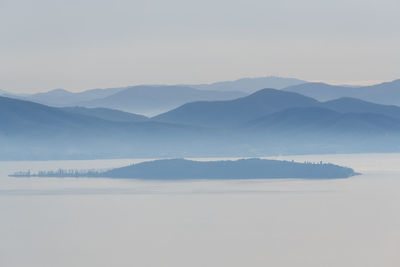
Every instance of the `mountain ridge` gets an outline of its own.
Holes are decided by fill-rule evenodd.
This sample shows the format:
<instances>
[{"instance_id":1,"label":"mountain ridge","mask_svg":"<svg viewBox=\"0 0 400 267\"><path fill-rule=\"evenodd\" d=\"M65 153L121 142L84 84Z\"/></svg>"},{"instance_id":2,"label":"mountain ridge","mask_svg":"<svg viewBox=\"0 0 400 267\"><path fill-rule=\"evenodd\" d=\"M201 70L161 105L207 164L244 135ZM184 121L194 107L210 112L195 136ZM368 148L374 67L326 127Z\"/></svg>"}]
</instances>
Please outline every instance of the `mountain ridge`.
<instances>
[{"instance_id":1,"label":"mountain ridge","mask_svg":"<svg viewBox=\"0 0 400 267\"><path fill-rule=\"evenodd\" d=\"M400 119L400 107L392 105L391 106L373 103L353 98L342 98L330 101L320 102L312 98L294 92L272 89L262 89L248 96L234 100L226 101L196 102L184 104L180 107L159 115L152 118L153 120L174 123L212 127L232 127L242 125L248 122L267 115L290 108L303 107L310 107L330 109L330 110L341 113L374 113Z\"/></svg>"},{"instance_id":2,"label":"mountain ridge","mask_svg":"<svg viewBox=\"0 0 400 267\"><path fill-rule=\"evenodd\" d=\"M306 83L306 81L300 79L274 76L268 76L264 77L250 77L229 81L222 81L210 83L200 84L191 84L187 86L203 90L217 90L226 91L228 90L241 91L249 93L254 93L254 92L265 88L282 89L286 87L299 84Z\"/></svg>"},{"instance_id":3,"label":"mountain ridge","mask_svg":"<svg viewBox=\"0 0 400 267\"><path fill-rule=\"evenodd\" d=\"M322 101L326 101L344 97L351 97L380 104L389 105L400 105L400 79L373 85L357 87L350 87L331 85L324 83L306 83L287 87L281 90L299 93L316 99Z\"/></svg>"},{"instance_id":4,"label":"mountain ridge","mask_svg":"<svg viewBox=\"0 0 400 267\"><path fill-rule=\"evenodd\" d=\"M259 114L272 113L290 107L295 103L296 106L309 105L312 103L317 103L317 101L311 98L303 96L299 94L272 89L262 89L248 96L228 101L193 102L181 106L175 109L151 118L154 120L174 123L178 122L181 124L191 124L191 122L196 121L198 125L219 127L236 126L246 120L250 120Z\"/></svg>"},{"instance_id":5,"label":"mountain ridge","mask_svg":"<svg viewBox=\"0 0 400 267\"><path fill-rule=\"evenodd\" d=\"M43 159L133 157L147 157L196 156L205 155L222 156L267 155L279 153L318 153L337 152L400 151L400 115L399 107L379 105L355 99L341 99L324 103L296 93L272 89L264 89L253 94L236 100L200 102L189 103L165 114L174 115L161 121L158 116L141 121L134 115L106 109L57 108L22 100L0 97L0 146L4 149L0 150L0 159Z\"/></svg>"},{"instance_id":6,"label":"mountain ridge","mask_svg":"<svg viewBox=\"0 0 400 267\"><path fill-rule=\"evenodd\" d=\"M200 100L221 100L234 99L245 95L246 93L229 91L225 92L194 89L195 88L180 86L132 86L134 87L129 87L105 98L98 99L79 103L79 105L90 107L98 107L115 108L134 113L149 114L161 113L181 105L185 103Z\"/></svg>"}]
</instances>

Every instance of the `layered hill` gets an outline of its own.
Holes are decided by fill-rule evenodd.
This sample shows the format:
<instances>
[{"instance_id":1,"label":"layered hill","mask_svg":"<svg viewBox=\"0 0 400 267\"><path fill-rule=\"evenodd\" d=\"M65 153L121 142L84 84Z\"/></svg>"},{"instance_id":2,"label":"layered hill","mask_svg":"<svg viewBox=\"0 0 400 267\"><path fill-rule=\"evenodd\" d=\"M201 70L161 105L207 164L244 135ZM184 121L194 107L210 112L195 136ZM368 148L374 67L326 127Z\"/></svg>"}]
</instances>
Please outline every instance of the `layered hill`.
<instances>
[{"instance_id":1,"label":"layered hill","mask_svg":"<svg viewBox=\"0 0 400 267\"><path fill-rule=\"evenodd\" d=\"M72 92L62 89L56 89L46 92L31 94L11 94L5 91L0 90L0 95L34 102L56 107L76 106L91 107L102 107L123 110L129 112L152 115L164 112L177 107L188 102L198 101L227 100L238 98L254 92L263 88L274 88L279 89L298 84L306 83L306 81L292 78L270 77L245 78L232 81L225 81L208 84L178 85L148 85L86 90L82 92Z\"/></svg>"},{"instance_id":2,"label":"layered hill","mask_svg":"<svg viewBox=\"0 0 400 267\"><path fill-rule=\"evenodd\" d=\"M203 100L226 100L238 98L244 96L246 93L226 91L228 92L200 90L182 86L132 86L134 87L129 87L117 93L104 98L79 103L80 105L88 107L100 107L113 108L136 113L145 114L153 114L161 113L179 106L188 102Z\"/></svg>"},{"instance_id":3,"label":"layered hill","mask_svg":"<svg viewBox=\"0 0 400 267\"><path fill-rule=\"evenodd\" d=\"M224 81L207 84L189 85L190 87L203 90L231 91L240 91L249 93L253 93L259 90L266 88L280 89L295 85L306 83L306 81L294 78L288 78L272 76L266 77L244 78L232 81Z\"/></svg>"},{"instance_id":4,"label":"layered hill","mask_svg":"<svg viewBox=\"0 0 400 267\"><path fill-rule=\"evenodd\" d=\"M238 126L248 121L253 120L259 117L292 107L305 107L318 105L319 102L312 98L303 96L299 94L272 89L263 89L248 96L230 101L204 101L185 104L178 108L154 117L153 120L174 123L193 125L200 125L206 127L217 127L221 128Z\"/></svg>"},{"instance_id":5,"label":"layered hill","mask_svg":"<svg viewBox=\"0 0 400 267\"><path fill-rule=\"evenodd\" d=\"M129 87L102 89L94 89L76 93L61 89L57 89L47 92L28 95L6 95L13 98L30 101L46 105L57 107L77 106L93 108L108 108L122 110L127 112L152 115L163 112L189 102L204 100L228 100L238 98L246 95L246 93L237 91L222 91L200 90L185 86L133 86Z\"/></svg>"},{"instance_id":6,"label":"layered hill","mask_svg":"<svg viewBox=\"0 0 400 267\"><path fill-rule=\"evenodd\" d=\"M346 135L361 136L391 133L400 133L400 120L388 116L371 113L341 113L326 108L314 107L306 107L304 108L293 108L274 113L258 119L252 122L247 123L246 126L253 131L262 131L266 133L273 133L287 135L302 134L312 136L318 135L323 136L338 136Z\"/></svg>"},{"instance_id":7,"label":"layered hill","mask_svg":"<svg viewBox=\"0 0 400 267\"><path fill-rule=\"evenodd\" d=\"M91 100L103 98L114 94L124 89L122 88L110 88L108 89L94 89L88 90L81 92L72 92L62 89L56 89L46 92L23 96L21 99L27 100L47 105L59 107L68 106L76 106L78 103Z\"/></svg>"},{"instance_id":8,"label":"layered hill","mask_svg":"<svg viewBox=\"0 0 400 267\"><path fill-rule=\"evenodd\" d=\"M287 113L284 112L278 116L296 115L294 108L316 108L312 109L296 110L302 112L305 119L311 120L316 119L323 114L327 115L346 116L338 113L363 113L364 115L359 117L360 120L367 120L369 117L374 118L372 114L381 115L379 118L383 119L387 117L397 120L400 119L400 107L377 104L352 98L342 98L331 101L324 102L320 102L312 98L301 95L297 93L271 89L264 89L245 97L234 100L228 101L196 102L186 104L178 108L157 116L151 119L158 121L217 128L236 127L246 126L250 122L278 112L290 109ZM301 124L304 122L298 117L294 124ZM356 127L357 124L348 126L349 128ZM324 119L321 118L317 123L322 123Z\"/></svg>"},{"instance_id":9,"label":"layered hill","mask_svg":"<svg viewBox=\"0 0 400 267\"><path fill-rule=\"evenodd\" d=\"M369 86L355 87L338 86L330 85L322 83L306 83L298 85L290 86L282 90L299 93L307 96L312 97L318 100L323 101L331 100L343 97L351 97L382 104L391 105L400 105L400 80L395 80L393 81Z\"/></svg>"},{"instance_id":10,"label":"layered hill","mask_svg":"<svg viewBox=\"0 0 400 267\"><path fill-rule=\"evenodd\" d=\"M400 151L400 107L381 105L355 99L345 98L323 102L296 93L272 89L264 89L245 97L224 101L203 101L190 103L150 119L143 116L104 108L96 108L92 109L79 107L57 108L22 100L0 97L0 146L0 159L21 159L133 157L158 157L219 156L270 155L280 153L385 152Z\"/></svg>"},{"instance_id":11,"label":"layered hill","mask_svg":"<svg viewBox=\"0 0 400 267\"><path fill-rule=\"evenodd\" d=\"M378 104L354 98L345 97L341 98L324 102L319 105L322 107L327 108L338 112L345 113L372 113L377 114L384 115L395 118L400 119L400 106Z\"/></svg>"},{"instance_id":12,"label":"layered hill","mask_svg":"<svg viewBox=\"0 0 400 267\"><path fill-rule=\"evenodd\" d=\"M131 113L120 111L121 110L102 108L95 108L75 107L65 107L60 109L64 111L73 114L78 114L95 117L98 118L111 121L126 122L142 122L147 121L150 119L147 117L142 115Z\"/></svg>"},{"instance_id":13,"label":"layered hill","mask_svg":"<svg viewBox=\"0 0 400 267\"><path fill-rule=\"evenodd\" d=\"M180 141L184 142L188 139L196 138L203 133L201 128L151 121L134 114L128 114L116 111L103 109L99 111L76 108L67 109L50 107L32 102L0 97L0 145L2 149L0 153L0 159L65 158L122 157L133 154L142 155L148 151L154 154L157 149L161 154L170 141L172 146Z\"/></svg>"},{"instance_id":14,"label":"layered hill","mask_svg":"<svg viewBox=\"0 0 400 267\"><path fill-rule=\"evenodd\" d=\"M37 132L44 135L46 131L52 131L51 135L68 131L77 130L77 134L89 129L93 131L102 130L112 131L114 129L123 128L134 124L124 123L121 122L132 122L147 121L146 117L139 115L126 113L114 110L104 109L90 109L74 107L75 108L56 108L28 101L19 100L5 97L0 97L0 121L1 125L0 130L3 132L23 134L28 135Z\"/></svg>"}]
</instances>

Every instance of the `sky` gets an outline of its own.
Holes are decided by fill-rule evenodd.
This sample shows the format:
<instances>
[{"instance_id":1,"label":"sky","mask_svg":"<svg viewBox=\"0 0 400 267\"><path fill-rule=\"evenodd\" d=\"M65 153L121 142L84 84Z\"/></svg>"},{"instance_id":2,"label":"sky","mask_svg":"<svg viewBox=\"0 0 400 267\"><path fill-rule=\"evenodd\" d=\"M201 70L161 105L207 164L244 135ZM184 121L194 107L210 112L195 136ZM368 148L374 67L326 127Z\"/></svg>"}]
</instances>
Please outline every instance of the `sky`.
<instances>
[{"instance_id":1,"label":"sky","mask_svg":"<svg viewBox=\"0 0 400 267\"><path fill-rule=\"evenodd\" d=\"M400 15L400 2L396 0L250 0L243 1L227 0L142 0L0 0L0 89L15 93L28 93L60 88L77 91L86 89L116 87L141 84L161 84L204 83L248 77L271 76L293 77L313 81L321 81L338 84L365 84L400 79Z\"/></svg>"}]
</instances>

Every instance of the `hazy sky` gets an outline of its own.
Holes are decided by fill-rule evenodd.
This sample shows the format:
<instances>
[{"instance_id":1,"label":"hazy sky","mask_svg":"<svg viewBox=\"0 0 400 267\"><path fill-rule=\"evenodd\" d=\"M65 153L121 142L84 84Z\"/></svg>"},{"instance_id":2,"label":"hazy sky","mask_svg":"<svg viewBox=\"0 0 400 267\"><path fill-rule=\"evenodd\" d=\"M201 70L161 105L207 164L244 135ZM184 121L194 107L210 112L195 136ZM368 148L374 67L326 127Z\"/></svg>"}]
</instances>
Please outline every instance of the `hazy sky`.
<instances>
[{"instance_id":1,"label":"hazy sky","mask_svg":"<svg viewBox=\"0 0 400 267\"><path fill-rule=\"evenodd\" d=\"M83 89L113 87L147 83L197 83L236 79L243 77L274 75L339 83L353 83L400 79L400 0L248 0L244 1L224 0L156 0L108 0L0 0L0 88L13 92L30 92L61 88L78 91Z\"/></svg>"}]
</instances>

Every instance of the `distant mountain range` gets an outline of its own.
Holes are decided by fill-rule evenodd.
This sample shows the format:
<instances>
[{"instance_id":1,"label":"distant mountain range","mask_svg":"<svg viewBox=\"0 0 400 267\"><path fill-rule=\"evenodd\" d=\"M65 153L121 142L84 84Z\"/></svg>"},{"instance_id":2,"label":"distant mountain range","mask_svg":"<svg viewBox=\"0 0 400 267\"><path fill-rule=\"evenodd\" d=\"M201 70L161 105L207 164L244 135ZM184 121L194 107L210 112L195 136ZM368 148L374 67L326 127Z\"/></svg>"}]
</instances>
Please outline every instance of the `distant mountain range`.
<instances>
[{"instance_id":1,"label":"distant mountain range","mask_svg":"<svg viewBox=\"0 0 400 267\"><path fill-rule=\"evenodd\" d=\"M68 113L90 116L105 120L121 122L142 122L147 121L150 119L148 117L141 115L130 113L112 109L102 108L95 108L75 107L65 107L60 109L67 112Z\"/></svg>"},{"instance_id":2,"label":"distant mountain range","mask_svg":"<svg viewBox=\"0 0 400 267\"><path fill-rule=\"evenodd\" d=\"M78 103L80 105L87 107L103 107L119 109L131 112L145 114L153 114L161 113L186 103L201 100L226 100L233 99L247 95L242 92L227 91L225 92L194 89L190 87L178 86L132 86L120 91L107 97Z\"/></svg>"},{"instance_id":3,"label":"distant mountain range","mask_svg":"<svg viewBox=\"0 0 400 267\"><path fill-rule=\"evenodd\" d=\"M0 95L34 102L50 106L59 107L77 106L93 108L94 107L101 107L122 110L128 112L143 114L148 116L162 113L189 102L198 101L228 100L242 97L248 94L264 88L273 88L280 89L292 85L302 84L306 82L298 79L276 77L245 78L234 81L227 81L208 84L192 85L146 85L101 89L94 89L76 93L61 89L57 89L41 93L19 95L0 90Z\"/></svg>"},{"instance_id":4,"label":"distant mountain range","mask_svg":"<svg viewBox=\"0 0 400 267\"><path fill-rule=\"evenodd\" d=\"M227 101L205 101L189 103L168 112L159 115L152 118L157 121L193 125L198 125L204 127L229 127L238 126L244 123L255 119L262 116L288 108L295 107L302 107L318 105L318 101L308 97L303 96L299 94L272 89L264 89L243 98Z\"/></svg>"},{"instance_id":5,"label":"distant mountain range","mask_svg":"<svg viewBox=\"0 0 400 267\"><path fill-rule=\"evenodd\" d=\"M75 106L82 102L87 101L104 98L119 92L124 88L110 88L108 89L96 89L88 90L81 92L74 93L63 89L55 89L47 92L28 95L22 96L21 99L27 100L47 105L56 106Z\"/></svg>"},{"instance_id":6,"label":"distant mountain range","mask_svg":"<svg viewBox=\"0 0 400 267\"><path fill-rule=\"evenodd\" d=\"M0 146L4 149L0 150L0 159L31 159L135 157L175 157L209 155L232 156L252 156L285 153L378 152L382 151L389 152L400 150L400 107L377 104L351 98L342 98L331 101L321 102L309 97L287 91L271 89L263 89L250 95L233 100L217 101L201 101L185 104L175 109L151 118L105 108L93 108L71 107L57 108L31 102L4 97L0 97Z\"/></svg>"},{"instance_id":7,"label":"distant mountain range","mask_svg":"<svg viewBox=\"0 0 400 267\"><path fill-rule=\"evenodd\" d=\"M238 127L242 125L248 125L248 123L253 121L275 113L281 116L297 116L306 112L308 119L313 120L319 119L321 122L330 122L330 116L334 114L341 117L350 116L349 114L375 114L394 119L400 119L400 107L383 105L368 102L352 98L342 98L335 100L324 102L320 102L310 97L307 97L296 93L272 89L264 89L245 97L229 101L195 102L186 104L178 108L152 118L153 120L172 123L221 128L230 127ZM305 120L298 120L298 123L292 122L292 125L302 124ZM298 109L302 107L314 109ZM286 111L283 113L278 113L282 111ZM347 126L350 129L352 125ZM285 119L280 122L284 123Z\"/></svg>"},{"instance_id":8,"label":"distant mountain range","mask_svg":"<svg viewBox=\"0 0 400 267\"><path fill-rule=\"evenodd\" d=\"M154 153L157 148L162 156L163 145L170 141L176 145L178 139L183 141L187 138L195 138L203 132L200 128L150 121L145 117L113 110L103 109L61 108L55 108L32 102L0 97L0 148L0 159L20 159L97 158L121 157L136 154L145 154L145 148L150 148L149 152Z\"/></svg>"},{"instance_id":9,"label":"distant mountain range","mask_svg":"<svg viewBox=\"0 0 400 267\"><path fill-rule=\"evenodd\" d=\"M247 93L231 91L218 91L200 90L189 87L179 86L131 86L133 87L88 90L83 92L77 93L70 92L62 89L56 89L48 92L29 95L12 95L5 93L4 95L10 97L56 107L77 106L87 107L91 108L95 107L99 107L123 110L124 111L142 114L153 115L164 112L188 102L203 100L225 100L238 98L246 95Z\"/></svg>"},{"instance_id":10,"label":"distant mountain range","mask_svg":"<svg viewBox=\"0 0 400 267\"><path fill-rule=\"evenodd\" d=\"M204 90L229 91L240 91L248 93L253 93L261 89L268 88L278 89L282 89L287 87L301 84L306 83L306 81L294 78L288 78L272 76L266 77L244 78L232 81L226 81L218 82L207 84L197 84L187 85L193 88Z\"/></svg>"},{"instance_id":11,"label":"distant mountain range","mask_svg":"<svg viewBox=\"0 0 400 267\"><path fill-rule=\"evenodd\" d=\"M400 105L400 80L396 80L391 82L387 82L375 85L358 87L351 87L330 85L322 83L307 83L291 86L284 89L286 91L295 92L299 93L303 95L309 96L321 101L331 100L336 99L342 97L351 97L373 102L382 104L391 105Z\"/></svg>"},{"instance_id":12,"label":"distant mountain range","mask_svg":"<svg viewBox=\"0 0 400 267\"><path fill-rule=\"evenodd\" d=\"M247 124L252 132L275 133L281 135L294 135L313 136L317 135L324 136L335 136L339 137L343 135L350 135L359 136L394 133L400 133L400 120L384 115L369 113L341 113L329 109L316 107L305 107L303 108L294 108L288 109L265 116Z\"/></svg>"},{"instance_id":13,"label":"distant mountain range","mask_svg":"<svg viewBox=\"0 0 400 267\"><path fill-rule=\"evenodd\" d=\"M349 87L351 86L338 86L321 83L309 83L305 81L292 78L270 77L260 77L258 78L246 78L233 81L227 81L208 84L192 85L178 85L174 86L160 85L148 85L124 87L119 88L97 89L89 90L77 93L70 92L62 89L57 89L47 92L28 95L17 95L8 93L5 91L0 91L0 95L34 102L56 107L67 107L76 106L94 108L100 107L120 110L133 113L143 114L149 116L154 116L178 107L189 102L203 101L228 100L237 99L264 88L271 88L294 92L322 101L332 100L343 97L350 97L381 104L392 105L400 105L400 80L369 86Z\"/></svg>"},{"instance_id":14,"label":"distant mountain range","mask_svg":"<svg viewBox=\"0 0 400 267\"><path fill-rule=\"evenodd\" d=\"M391 152L400 150L400 107L381 105L356 99L344 98L326 102L320 102L314 99L296 93L272 89L264 89L246 97L229 101L198 102L186 104L178 108L152 118L157 121L218 129L224 132L223 139L226 146L231 148L240 147L242 151L250 151L255 154L272 153L319 153L378 152Z\"/></svg>"},{"instance_id":15,"label":"distant mountain range","mask_svg":"<svg viewBox=\"0 0 400 267\"><path fill-rule=\"evenodd\" d=\"M57 138L62 137L67 139L58 141L68 142L77 137L83 137L89 140L94 140L99 137L110 138L115 138L134 135L139 133L145 136L158 132L167 133L175 128L182 128L189 129L189 127L181 127L159 122L150 121L144 116L113 110L103 108L99 109L75 108L55 108L32 102L8 98L4 97L0 97L0 134L2 137L27 139L48 141L48 138L57 140Z\"/></svg>"}]
</instances>

